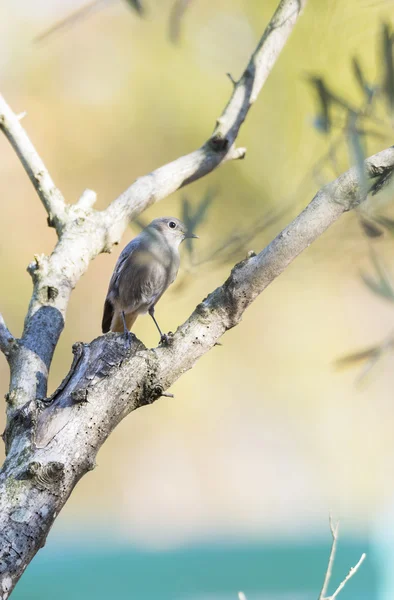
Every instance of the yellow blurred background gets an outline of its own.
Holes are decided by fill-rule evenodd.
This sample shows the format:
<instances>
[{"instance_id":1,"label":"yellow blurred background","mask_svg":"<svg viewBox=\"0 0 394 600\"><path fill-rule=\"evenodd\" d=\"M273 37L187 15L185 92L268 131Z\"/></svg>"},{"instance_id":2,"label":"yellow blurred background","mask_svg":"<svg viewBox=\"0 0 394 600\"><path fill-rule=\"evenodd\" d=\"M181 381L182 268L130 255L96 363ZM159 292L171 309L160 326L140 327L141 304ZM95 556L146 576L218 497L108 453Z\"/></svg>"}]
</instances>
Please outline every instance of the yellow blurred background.
<instances>
[{"instance_id":1,"label":"yellow blurred background","mask_svg":"<svg viewBox=\"0 0 394 600\"><path fill-rule=\"evenodd\" d=\"M361 385L356 385L357 369L337 372L332 363L340 356L380 341L391 331L394 307L373 295L361 281L360 272L369 270L369 245L354 214L347 215L298 259L253 303L240 324L173 387L174 399L165 398L132 414L121 423L98 455L98 468L79 483L54 527L58 532L74 527L110 530L123 539L150 548L166 548L206 539L273 539L327 535L327 516L330 509L343 519L348 534L367 535L394 491L390 475L394 464L393 359L385 358ZM226 72L238 78L275 8L277 0L194 0L184 17L180 44L172 45L167 38L171 0L150 0L146 18L141 19L123 2L111 2L82 21L38 44L31 39L81 4L75 0L2 0L0 7L0 90L16 112L28 111L22 123L68 202L75 202L86 187L98 193L98 209L106 206L138 177L198 147L208 137L232 90ZM250 225L269 211L287 208L286 215L252 240L249 250L260 251L311 199L320 185L336 177L330 166L314 177L313 166L327 152L330 138L314 129L315 98L305 76L312 73L324 76L332 88L357 103L361 96L351 72L351 56L358 54L372 82L380 73L378 38L382 19L393 23L393 4L361 0L311 0L242 128L237 144L248 147L246 160L226 164L210 175L149 209L143 216L145 222L162 215L180 216L181 199L186 196L195 208L209 187L219 190L194 246L197 260L233 231ZM36 253L49 253L55 242L55 232L47 227L44 209L7 140L0 138L0 193L0 308L13 334L20 335L32 285L25 268ZM66 324L53 364L49 388L54 389L68 370L74 341L89 341L99 335L103 303L110 276L121 247L98 257L78 284L70 303ZM184 252L183 269L186 285L168 290L156 309L162 329L175 331L204 296L223 282L231 266L209 262L196 267L188 278L189 260ZM148 316L138 319L135 332L147 346L157 345L157 334ZM388 238L373 243L394 274L393 241ZM3 356L0 360L0 396L8 389L8 368ZM369 140L368 155L390 145L390 129L387 140ZM122 248L139 230L133 224L122 239ZM345 151L339 160L339 171L348 169Z\"/></svg>"}]
</instances>

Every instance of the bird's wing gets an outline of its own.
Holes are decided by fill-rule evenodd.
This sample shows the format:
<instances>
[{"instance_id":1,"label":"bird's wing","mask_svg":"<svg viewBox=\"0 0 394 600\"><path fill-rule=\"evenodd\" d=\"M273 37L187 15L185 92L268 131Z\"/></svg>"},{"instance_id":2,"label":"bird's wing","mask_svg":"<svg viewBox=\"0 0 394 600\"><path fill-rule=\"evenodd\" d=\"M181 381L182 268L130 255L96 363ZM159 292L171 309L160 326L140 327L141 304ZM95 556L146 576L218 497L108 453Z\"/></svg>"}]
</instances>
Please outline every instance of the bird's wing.
<instances>
[{"instance_id":1,"label":"bird's wing","mask_svg":"<svg viewBox=\"0 0 394 600\"><path fill-rule=\"evenodd\" d=\"M102 320L102 332L105 333L110 330L115 311L115 305L119 295L119 283L121 280L121 275L124 267L129 257L140 247L141 242L138 236L128 244L120 254L110 281L106 299L105 301Z\"/></svg>"},{"instance_id":2,"label":"bird's wing","mask_svg":"<svg viewBox=\"0 0 394 600\"><path fill-rule=\"evenodd\" d=\"M154 305L171 282L169 270L165 263L160 260L148 250L142 246L130 254L123 264L118 282L119 301L122 307L126 307L130 311L147 311L150 306Z\"/></svg>"},{"instance_id":3,"label":"bird's wing","mask_svg":"<svg viewBox=\"0 0 394 600\"><path fill-rule=\"evenodd\" d=\"M109 285L107 297L109 299L115 298L119 293L119 283L121 279L122 272L127 262L131 257L141 246L141 241L138 236L128 243L122 251L115 266Z\"/></svg>"}]
</instances>

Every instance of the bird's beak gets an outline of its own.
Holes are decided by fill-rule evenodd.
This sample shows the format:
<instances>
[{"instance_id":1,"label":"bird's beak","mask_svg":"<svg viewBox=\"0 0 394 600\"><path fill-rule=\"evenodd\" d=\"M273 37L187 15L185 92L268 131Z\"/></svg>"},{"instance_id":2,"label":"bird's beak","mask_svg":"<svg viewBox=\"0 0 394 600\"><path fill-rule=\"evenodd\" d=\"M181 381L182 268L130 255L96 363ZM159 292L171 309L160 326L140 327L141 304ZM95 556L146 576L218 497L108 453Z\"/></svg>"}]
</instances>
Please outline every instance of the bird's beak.
<instances>
[{"instance_id":1,"label":"bird's beak","mask_svg":"<svg viewBox=\"0 0 394 600\"><path fill-rule=\"evenodd\" d=\"M194 239L199 239L199 236L193 233L189 232L188 231L185 235L185 239L196 238Z\"/></svg>"}]
</instances>

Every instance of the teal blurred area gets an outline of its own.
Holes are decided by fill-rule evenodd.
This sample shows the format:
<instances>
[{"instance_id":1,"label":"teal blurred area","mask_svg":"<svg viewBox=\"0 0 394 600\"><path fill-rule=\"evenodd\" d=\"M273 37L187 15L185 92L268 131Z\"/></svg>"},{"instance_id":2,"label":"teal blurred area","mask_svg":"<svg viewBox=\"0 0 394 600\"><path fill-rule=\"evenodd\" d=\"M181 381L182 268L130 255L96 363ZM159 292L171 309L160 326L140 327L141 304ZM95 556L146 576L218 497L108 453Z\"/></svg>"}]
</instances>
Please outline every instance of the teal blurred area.
<instances>
[{"instance_id":1,"label":"teal blurred area","mask_svg":"<svg viewBox=\"0 0 394 600\"><path fill-rule=\"evenodd\" d=\"M105 545L101 540L87 542L76 535L66 543L55 536L40 553L30 566L14 592L13 599L18 600L42 600L42 598L62 600L106 600L114 598L121 600L237 600L239 590L243 590L248 600L317 600L327 566L330 542L324 541L239 544L233 543L218 543L206 545L197 545L175 549L155 551L138 549L127 545L118 545L109 539ZM338 548L329 594L333 592L364 551L368 557L355 577L349 581L340 596L342 600L373 600L378 597L377 569L369 543L365 540L342 539Z\"/></svg>"}]
</instances>

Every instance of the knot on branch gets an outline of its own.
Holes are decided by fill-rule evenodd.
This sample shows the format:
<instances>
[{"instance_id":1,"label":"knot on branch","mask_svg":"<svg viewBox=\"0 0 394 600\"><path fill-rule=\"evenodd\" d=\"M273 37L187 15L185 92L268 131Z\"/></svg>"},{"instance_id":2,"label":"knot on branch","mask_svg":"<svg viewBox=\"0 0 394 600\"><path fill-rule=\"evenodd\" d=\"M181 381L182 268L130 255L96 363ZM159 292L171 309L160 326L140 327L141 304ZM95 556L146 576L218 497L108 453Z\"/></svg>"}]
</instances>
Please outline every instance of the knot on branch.
<instances>
[{"instance_id":1,"label":"knot on branch","mask_svg":"<svg viewBox=\"0 0 394 600\"><path fill-rule=\"evenodd\" d=\"M1 436L4 442L6 454L8 454L12 440L19 435L24 436L27 434L31 439L33 436L35 427L37 422L38 406L36 400L32 400L26 403L19 409L14 411L15 412L8 417L6 428ZM18 388L17 388L6 395L7 402L11 402L10 406L17 402L19 403L19 395Z\"/></svg>"},{"instance_id":2,"label":"knot on branch","mask_svg":"<svg viewBox=\"0 0 394 600\"><path fill-rule=\"evenodd\" d=\"M71 398L73 402L78 403L82 403L87 402L88 392L88 388L80 388L82 389L77 389L72 392L71 394Z\"/></svg>"},{"instance_id":3,"label":"knot on branch","mask_svg":"<svg viewBox=\"0 0 394 600\"><path fill-rule=\"evenodd\" d=\"M11 408L19 404L20 404L20 399L23 398L23 394L24 394L23 390L17 387L5 394L5 399L9 407Z\"/></svg>"},{"instance_id":4,"label":"knot on branch","mask_svg":"<svg viewBox=\"0 0 394 600\"><path fill-rule=\"evenodd\" d=\"M55 228L55 223L54 214L53 216L52 212L49 212L47 218L47 223L48 227L53 228Z\"/></svg>"},{"instance_id":5,"label":"knot on branch","mask_svg":"<svg viewBox=\"0 0 394 600\"><path fill-rule=\"evenodd\" d=\"M57 297L59 293L59 291L56 287L52 286L47 286L46 288L47 296L47 300L50 301L54 301Z\"/></svg>"},{"instance_id":6,"label":"knot on branch","mask_svg":"<svg viewBox=\"0 0 394 600\"><path fill-rule=\"evenodd\" d=\"M150 388L145 395L145 398L147 402L147 404L151 404L155 401L161 397L168 397L173 398L174 396L173 394L166 392L161 384L157 383Z\"/></svg>"},{"instance_id":7,"label":"knot on branch","mask_svg":"<svg viewBox=\"0 0 394 600\"><path fill-rule=\"evenodd\" d=\"M209 143L210 148L215 152L224 152L228 150L229 144L229 140L224 136L220 133L217 133L210 138Z\"/></svg>"},{"instance_id":8,"label":"knot on branch","mask_svg":"<svg viewBox=\"0 0 394 600\"><path fill-rule=\"evenodd\" d=\"M54 461L44 464L37 461L29 463L27 470L27 476L33 480L35 485L40 489L46 490L50 490L55 486L57 486L62 479L64 474L64 466L61 462Z\"/></svg>"},{"instance_id":9,"label":"knot on branch","mask_svg":"<svg viewBox=\"0 0 394 600\"><path fill-rule=\"evenodd\" d=\"M255 70L254 66L250 65L248 65L248 66L245 70L242 76L243 79L246 80L250 79L255 77ZM270 30L270 24L268 24L267 29L266 31L269 32Z\"/></svg>"},{"instance_id":10,"label":"knot on branch","mask_svg":"<svg viewBox=\"0 0 394 600\"><path fill-rule=\"evenodd\" d=\"M27 272L32 276L33 282L38 281L39 277L47 273L48 269L48 257L43 254L40 255L36 254L33 261L29 264L27 268Z\"/></svg>"},{"instance_id":11,"label":"knot on branch","mask_svg":"<svg viewBox=\"0 0 394 600\"><path fill-rule=\"evenodd\" d=\"M154 386L151 391L150 402L154 402L155 400L159 398L163 395L164 391L163 387L159 384L158 384Z\"/></svg>"},{"instance_id":12,"label":"knot on branch","mask_svg":"<svg viewBox=\"0 0 394 600\"><path fill-rule=\"evenodd\" d=\"M209 297L205 297L202 302L197 305L195 311L198 314L204 319L208 318L208 317L212 311L205 303L208 298Z\"/></svg>"}]
</instances>

